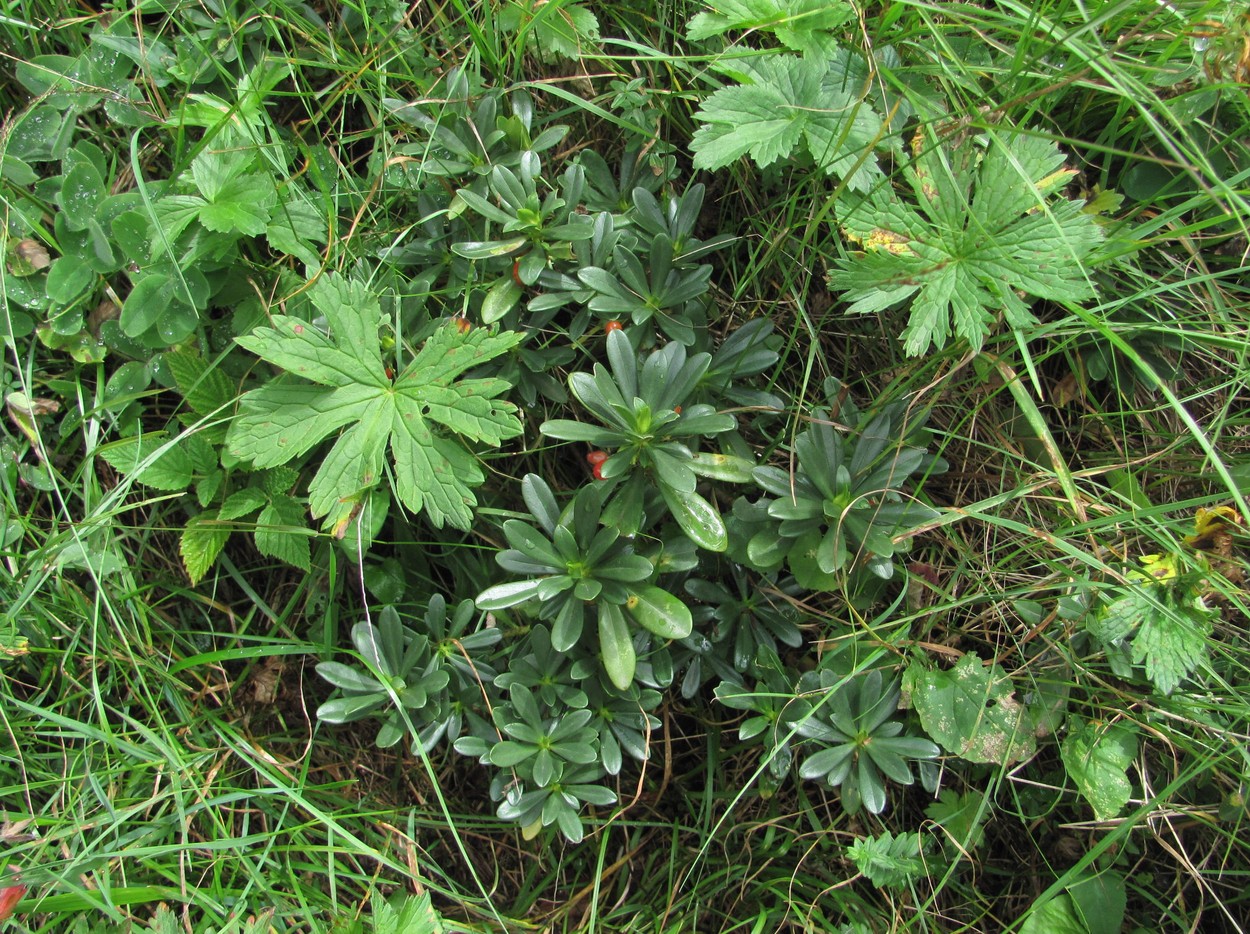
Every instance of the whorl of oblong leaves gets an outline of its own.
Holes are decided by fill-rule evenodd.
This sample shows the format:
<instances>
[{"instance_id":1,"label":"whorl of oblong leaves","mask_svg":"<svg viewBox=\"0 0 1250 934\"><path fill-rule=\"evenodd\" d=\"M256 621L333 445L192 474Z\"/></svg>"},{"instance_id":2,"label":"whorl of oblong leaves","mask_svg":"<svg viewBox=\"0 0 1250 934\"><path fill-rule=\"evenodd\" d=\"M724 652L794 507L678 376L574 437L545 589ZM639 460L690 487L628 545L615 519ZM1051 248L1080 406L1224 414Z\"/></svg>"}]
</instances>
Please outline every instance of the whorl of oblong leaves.
<instances>
[{"instance_id":1,"label":"whorl of oblong leaves","mask_svg":"<svg viewBox=\"0 0 1250 934\"><path fill-rule=\"evenodd\" d=\"M405 627L394 607L387 606L379 613L377 626L370 620L358 622L351 630L352 642L366 665L362 668L335 661L320 662L316 668L318 675L341 691L339 696L325 702L317 710L317 718L326 723L343 724L367 718L379 718L382 724L375 741L379 748L393 747L414 726L413 744L429 751L447 731L449 721L446 692L450 679L449 670L439 655L433 652L429 638ZM441 603L430 608L436 616L445 609Z\"/></svg>"},{"instance_id":2,"label":"whorl of oblong leaves","mask_svg":"<svg viewBox=\"0 0 1250 934\"><path fill-rule=\"evenodd\" d=\"M886 779L901 785L913 784L910 760L935 759L940 753L938 746L925 737L904 734L904 723L894 717L901 696L897 677L885 679L880 669L874 669L847 680L830 671L820 671L818 689L827 693L827 701L816 706L813 715L796 724L799 734L810 738L817 750L805 758L799 769L800 777L842 788L842 808L849 814L856 814L862 806L874 814L882 813L887 803Z\"/></svg>"},{"instance_id":3,"label":"whorl of oblong leaves","mask_svg":"<svg viewBox=\"0 0 1250 934\"><path fill-rule=\"evenodd\" d=\"M692 137L693 165L698 169L722 168L747 154L762 168L804 150L825 173L842 178L851 191L867 191L882 175L873 151L885 133L882 119L865 99L865 85L852 79L857 71L841 52L832 60L781 55L766 56L747 62L734 62L732 69L742 83L715 91L694 115L703 124Z\"/></svg>"},{"instance_id":4,"label":"whorl of oblong leaves","mask_svg":"<svg viewBox=\"0 0 1250 934\"><path fill-rule=\"evenodd\" d=\"M620 690L628 690L635 676L636 659L631 622L664 640L686 638L692 631L692 613L678 597L646 581L656 572L650 560L634 553L632 541L621 536L619 528L601 525L601 498L596 486L585 486L568 506L560 512L548 484L532 473L523 480L524 498L540 528L514 518L505 522L502 529L510 547L496 554L496 562L505 569L524 578L490 586L475 598L480 610L500 610L534 601L539 619L553 621L551 644L557 652L568 652L583 641L588 612L594 611L597 623L599 655L611 682Z\"/></svg>"},{"instance_id":5,"label":"whorl of oblong leaves","mask_svg":"<svg viewBox=\"0 0 1250 934\"><path fill-rule=\"evenodd\" d=\"M1052 197L1076 172L1063 168L1065 158L1052 141L1022 132L993 134L983 158L971 139L952 147L935 140L931 133L919 132L913 141L914 158L903 170L915 199L906 199L890 185L880 185L839 219L845 236L863 246L864 252L843 260L829 278L829 285L849 302L848 313L872 313L900 305L910 305L909 322L901 334L908 356L945 347L953 334L979 350L1001 310L1009 326L1020 329L1036 322L1026 298L1079 302L1095 295L1085 262L1102 238L1101 229L1082 201Z\"/></svg>"},{"instance_id":6,"label":"whorl of oblong leaves","mask_svg":"<svg viewBox=\"0 0 1250 934\"><path fill-rule=\"evenodd\" d=\"M464 332L450 321L434 332L402 372L390 380L382 359L378 331L383 317L379 301L359 283L329 273L309 289L310 298L329 324L329 334L298 318L281 315L236 342L288 373L244 395L226 440L230 454L263 468L288 463L335 433L338 440L322 460L308 489L312 516L323 517L344 503L357 501L381 481L388 444L393 458L392 473L396 497L413 513L425 512L432 524L469 528L476 502L471 490L485 478L464 439L495 446L523 431L513 404L496 398L511 386L496 378L457 379L460 374L517 346L522 334L474 329Z\"/></svg>"},{"instance_id":7,"label":"whorl of oblong leaves","mask_svg":"<svg viewBox=\"0 0 1250 934\"><path fill-rule=\"evenodd\" d=\"M763 465L753 469L753 478L769 495L758 502L770 520L752 535L746 548L750 565L762 570L778 568L784 561L799 584L810 589L830 589L838 585L839 575L860 567L885 580L894 576L893 556L908 548L905 532L937 517L937 511L900 491L912 476L943 471L944 462L905 442L916 433L915 422L909 423L903 411L891 406L859 425L853 443L832 425L828 410L815 410L811 425L796 437L793 469Z\"/></svg>"},{"instance_id":8,"label":"whorl of oblong leaves","mask_svg":"<svg viewBox=\"0 0 1250 934\"><path fill-rule=\"evenodd\" d=\"M710 364L711 356L704 352L687 357L686 348L676 341L650 353L640 367L637 354L621 329L609 332L606 343L611 371L596 363L592 373L573 373L568 380L571 392L604 426L563 419L548 420L539 427L542 434L564 440L586 442L611 454L599 471L605 481L624 477L623 489L605 510L613 525L629 536L637 532L642 512L642 483L654 483L673 517L692 542L709 551L724 551L728 544L726 529L717 508L695 490L699 476L747 479L750 463L736 464L741 458L698 457L688 444L701 437L712 437L733 430L736 418L708 404L690 402ZM632 507L627 509L621 505L627 495L632 495Z\"/></svg>"}]
</instances>

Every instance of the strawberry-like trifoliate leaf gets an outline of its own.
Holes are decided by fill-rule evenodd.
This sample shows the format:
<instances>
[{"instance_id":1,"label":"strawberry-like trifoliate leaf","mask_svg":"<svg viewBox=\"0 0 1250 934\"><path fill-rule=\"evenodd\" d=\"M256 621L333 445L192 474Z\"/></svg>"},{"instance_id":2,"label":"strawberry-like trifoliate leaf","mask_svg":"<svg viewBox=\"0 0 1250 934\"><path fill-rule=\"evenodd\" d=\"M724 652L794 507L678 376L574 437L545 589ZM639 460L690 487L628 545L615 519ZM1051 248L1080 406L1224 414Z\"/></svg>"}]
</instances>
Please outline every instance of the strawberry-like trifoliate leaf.
<instances>
[{"instance_id":1,"label":"strawberry-like trifoliate leaf","mask_svg":"<svg viewBox=\"0 0 1250 934\"><path fill-rule=\"evenodd\" d=\"M867 191L882 175L873 151L884 134L881 118L864 98L865 87L847 78L856 70L847 66L843 52L832 62L823 58L800 58L788 55L769 55L747 62L734 62L732 68L746 83L717 90L705 101L695 117L703 124L691 140L695 168L718 169L747 154L761 167L766 167L802 147L825 172L843 179L851 191Z\"/></svg>"},{"instance_id":2,"label":"strawberry-like trifoliate leaf","mask_svg":"<svg viewBox=\"0 0 1250 934\"><path fill-rule=\"evenodd\" d=\"M828 30L836 29L855 17L855 10L851 4L834 0L709 0L710 11L693 16L688 25L688 37L693 41L699 41L731 31L771 31L787 47L810 56L830 55L837 47Z\"/></svg>"},{"instance_id":3,"label":"strawberry-like trifoliate leaf","mask_svg":"<svg viewBox=\"0 0 1250 934\"><path fill-rule=\"evenodd\" d=\"M953 333L979 351L1000 309L1010 327L1021 328L1037 322L1023 296L1056 301L1083 301L1095 295L1084 262L1102 238L1101 229L1082 201L1048 197L1075 173L1063 168L1064 157L1052 141L1030 135L994 136L982 159L971 140L953 148L940 146L930 136L918 133L913 143L914 158L904 171L917 196L913 205L882 184L840 218L845 236L863 245L866 252L841 262L828 284L850 302L849 313L871 313L911 301L910 320L902 335L908 356L944 347Z\"/></svg>"},{"instance_id":4,"label":"strawberry-like trifoliate leaf","mask_svg":"<svg viewBox=\"0 0 1250 934\"><path fill-rule=\"evenodd\" d=\"M287 463L337 432L338 439L322 461L308 489L312 516L340 516L343 505L362 501L381 479L388 444L393 458L392 474L396 497L413 513L424 511L434 526L470 527L476 501L470 489L485 479L475 457L459 438L494 446L523 431L513 404L497 399L511 384L497 378L457 379L463 372L515 347L523 336L513 332L494 334L483 328L463 332L451 321L436 330L409 364L393 381L387 375L380 351L379 329L383 315L378 301L362 284L327 274L310 289L311 300L330 326L328 335L302 319L280 315L236 342L288 373L244 395L226 441L231 454L264 469Z\"/></svg>"}]
</instances>

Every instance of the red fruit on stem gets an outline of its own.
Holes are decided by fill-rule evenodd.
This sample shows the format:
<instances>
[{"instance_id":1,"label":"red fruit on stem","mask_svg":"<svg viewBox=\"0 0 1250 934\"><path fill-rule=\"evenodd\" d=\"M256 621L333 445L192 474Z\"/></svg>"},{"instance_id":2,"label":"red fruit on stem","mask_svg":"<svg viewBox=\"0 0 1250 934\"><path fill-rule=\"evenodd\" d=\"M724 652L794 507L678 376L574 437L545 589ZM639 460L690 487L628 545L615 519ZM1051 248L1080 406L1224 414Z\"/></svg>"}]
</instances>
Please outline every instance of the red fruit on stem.
<instances>
[{"instance_id":1,"label":"red fruit on stem","mask_svg":"<svg viewBox=\"0 0 1250 934\"><path fill-rule=\"evenodd\" d=\"M622 323L618 320L609 320L604 327L605 333L610 333L613 331L624 329Z\"/></svg>"},{"instance_id":2,"label":"red fruit on stem","mask_svg":"<svg viewBox=\"0 0 1250 934\"><path fill-rule=\"evenodd\" d=\"M598 466L607 460L609 455L605 452L601 450L593 450L586 455L586 459L592 466Z\"/></svg>"}]
</instances>

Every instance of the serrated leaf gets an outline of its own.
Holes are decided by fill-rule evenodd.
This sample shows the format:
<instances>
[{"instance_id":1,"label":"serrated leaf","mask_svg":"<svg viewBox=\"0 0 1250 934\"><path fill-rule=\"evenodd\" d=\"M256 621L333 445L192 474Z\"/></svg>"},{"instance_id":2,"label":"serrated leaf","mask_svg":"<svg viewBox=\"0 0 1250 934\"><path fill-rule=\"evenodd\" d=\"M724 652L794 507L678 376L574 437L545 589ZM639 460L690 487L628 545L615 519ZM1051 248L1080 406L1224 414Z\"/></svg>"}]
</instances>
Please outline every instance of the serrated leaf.
<instances>
[{"instance_id":1,"label":"serrated leaf","mask_svg":"<svg viewBox=\"0 0 1250 934\"><path fill-rule=\"evenodd\" d=\"M262 485L266 494L272 498L276 498L291 491L299 477L298 471L288 467L275 467L264 472L262 478Z\"/></svg>"},{"instance_id":2,"label":"serrated leaf","mask_svg":"<svg viewBox=\"0 0 1250 934\"><path fill-rule=\"evenodd\" d=\"M265 232L277 197L272 184L268 179L256 176L246 176L228 181L213 199L201 207L198 216L201 224L208 230L223 233L237 233L248 236L258 236Z\"/></svg>"},{"instance_id":3,"label":"serrated leaf","mask_svg":"<svg viewBox=\"0 0 1250 934\"><path fill-rule=\"evenodd\" d=\"M208 415L230 404L235 397L235 387L231 379L218 368L212 367L198 354L186 347L165 354L163 359L189 408L198 415Z\"/></svg>"},{"instance_id":4,"label":"serrated leaf","mask_svg":"<svg viewBox=\"0 0 1250 934\"><path fill-rule=\"evenodd\" d=\"M274 251L295 256L311 268L320 267L321 259L317 252L308 245L312 243L325 243L327 236L327 221L317 208L295 197L287 197L284 202L275 206L271 213L270 221L265 230L265 236Z\"/></svg>"},{"instance_id":5,"label":"serrated leaf","mask_svg":"<svg viewBox=\"0 0 1250 934\"><path fill-rule=\"evenodd\" d=\"M688 38L699 41L733 30L773 32L781 42L790 48L808 55L828 54L836 46L828 32L848 22L855 14L851 5L830 0L711 0L712 12L700 13L691 19L687 28Z\"/></svg>"},{"instance_id":6,"label":"serrated leaf","mask_svg":"<svg viewBox=\"0 0 1250 934\"><path fill-rule=\"evenodd\" d=\"M258 510L268 503L268 498L262 489L254 487L247 487L233 493L223 502L218 511L219 518L226 521L238 519Z\"/></svg>"},{"instance_id":7,"label":"serrated leaf","mask_svg":"<svg viewBox=\"0 0 1250 934\"><path fill-rule=\"evenodd\" d=\"M882 134L882 121L869 104L857 95L858 89L845 88L822 59L802 59L787 55L770 55L740 66L750 84L719 89L705 101L695 117L703 123L691 140L695 168L719 169L748 154L762 168L789 156L801 146L825 172L843 178L852 191L867 191L882 175L872 151Z\"/></svg>"},{"instance_id":8,"label":"serrated leaf","mask_svg":"<svg viewBox=\"0 0 1250 934\"><path fill-rule=\"evenodd\" d=\"M1136 630L1131 642L1132 661L1136 664L1144 664L1147 676L1161 693L1168 694L1208 656L1207 640L1212 630L1212 618L1217 612L1205 606L1201 599L1182 584L1174 587L1137 585L1113 601L1100 613L1091 615L1086 627L1105 647L1110 648L1120 643Z\"/></svg>"},{"instance_id":9,"label":"serrated leaf","mask_svg":"<svg viewBox=\"0 0 1250 934\"><path fill-rule=\"evenodd\" d=\"M166 432L152 432L134 438L126 439L103 446L96 452L111 466L142 484L159 490L173 492L187 489L192 482L193 467L190 455L185 447L179 441L169 445L169 438Z\"/></svg>"},{"instance_id":10,"label":"serrated leaf","mask_svg":"<svg viewBox=\"0 0 1250 934\"><path fill-rule=\"evenodd\" d=\"M561 3L553 6L534 0L533 4L517 2L506 5L499 14L499 25L506 30L515 31L525 30L528 40L547 57L556 55L577 61L599 41L599 23L594 14L578 3Z\"/></svg>"},{"instance_id":11,"label":"serrated leaf","mask_svg":"<svg viewBox=\"0 0 1250 934\"><path fill-rule=\"evenodd\" d=\"M300 319L274 315L274 327L262 327L237 342L291 373L245 395L226 441L231 454L265 468L285 464L338 431L338 440L319 467L308 489L313 517L328 516L339 501L352 501L382 480L382 462L388 445L393 458L394 494L413 513L425 512L435 526L469 527L475 500L470 488L484 479L473 455L456 436L493 446L522 432L514 405L497 399L510 385L499 379L456 380L461 373L515 347L524 336L513 332L494 334L481 327L464 332L450 321L434 332L395 381L388 380L381 358L378 330L382 318L378 300L358 284L328 273L310 290L312 300L331 325L328 336Z\"/></svg>"},{"instance_id":12,"label":"serrated leaf","mask_svg":"<svg viewBox=\"0 0 1250 934\"><path fill-rule=\"evenodd\" d=\"M1078 917L1071 899L1066 893L1061 893L1040 904L1031 907L1019 929L1021 934L1088 934L1088 930Z\"/></svg>"},{"instance_id":13,"label":"serrated leaf","mask_svg":"<svg viewBox=\"0 0 1250 934\"><path fill-rule=\"evenodd\" d=\"M1103 724L1092 722L1082 723L1078 721L1070 727L1061 747L1061 755L1066 771L1091 806L1097 820L1108 820L1118 815L1130 798L1132 787L1125 773L1138 753L1138 738L1135 730L1126 723Z\"/></svg>"},{"instance_id":14,"label":"serrated leaf","mask_svg":"<svg viewBox=\"0 0 1250 934\"><path fill-rule=\"evenodd\" d=\"M858 870L871 882L879 887L902 887L924 875L925 869L922 857L920 834L915 832L902 833L897 836L885 831L880 836L863 838L848 847L847 854Z\"/></svg>"},{"instance_id":15,"label":"serrated leaf","mask_svg":"<svg viewBox=\"0 0 1250 934\"><path fill-rule=\"evenodd\" d=\"M1018 293L1054 301L1083 301L1095 294L1083 263L1102 238L1101 228L1080 201L1048 198L1068 178L1059 149L1047 139L1018 132L995 135L983 160L976 165L976 149L971 140L952 150L927 137L917 137L918 152L904 171L916 194L916 203L905 202L890 186L878 186L859 204L844 212L841 222L845 236L864 245L865 253L842 261L829 278L830 288L843 292L851 313L873 313L910 302L909 322L901 334L907 354L914 356L945 346L953 333L979 351L1001 312L1011 327L1024 327L1036 320Z\"/></svg>"},{"instance_id":16,"label":"serrated leaf","mask_svg":"<svg viewBox=\"0 0 1250 934\"><path fill-rule=\"evenodd\" d=\"M445 929L441 919L433 907L429 893L414 894L399 892L389 901L379 896L374 896L374 934L442 934Z\"/></svg>"},{"instance_id":17,"label":"serrated leaf","mask_svg":"<svg viewBox=\"0 0 1250 934\"><path fill-rule=\"evenodd\" d=\"M311 542L305 530L305 515L303 507L298 501L290 497L278 496L258 514L254 536L258 551L267 556L272 557L305 571L310 570Z\"/></svg>"},{"instance_id":18,"label":"serrated leaf","mask_svg":"<svg viewBox=\"0 0 1250 934\"><path fill-rule=\"evenodd\" d=\"M1212 630L1212 618L1217 612L1206 607L1200 597L1190 597L1189 602L1168 600L1163 606L1152 603L1142 617L1138 631L1132 641L1132 659L1135 664L1144 663L1146 674L1161 693L1168 694L1207 657L1207 638Z\"/></svg>"},{"instance_id":19,"label":"serrated leaf","mask_svg":"<svg viewBox=\"0 0 1250 934\"><path fill-rule=\"evenodd\" d=\"M219 520L212 513L205 513L189 519L180 540L180 553L186 570L192 584L197 584L204 576L213 564L229 538L231 531L230 525Z\"/></svg>"},{"instance_id":20,"label":"serrated leaf","mask_svg":"<svg viewBox=\"0 0 1250 934\"><path fill-rule=\"evenodd\" d=\"M1144 616L1153 611L1154 602L1144 588L1133 588L1127 593L1110 603L1102 612L1090 614L1086 624L1091 634L1105 646L1111 645L1123 639L1133 631Z\"/></svg>"},{"instance_id":21,"label":"serrated leaf","mask_svg":"<svg viewBox=\"0 0 1250 934\"><path fill-rule=\"evenodd\" d=\"M1037 746L1026 709L1014 696L1010 682L998 666L984 667L976 655L970 653L963 656L951 671L927 670L921 662L913 662L906 671L904 683L926 732L949 752L973 762L1008 764L1031 757Z\"/></svg>"},{"instance_id":22,"label":"serrated leaf","mask_svg":"<svg viewBox=\"0 0 1250 934\"><path fill-rule=\"evenodd\" d=\"M223 146L219 148L205 148L191 162L191 177L203 197L210 201L216 199L229 183L243 176L254 159L254 153L242 147L230 146Z\"/></svg>"}]
</instances>

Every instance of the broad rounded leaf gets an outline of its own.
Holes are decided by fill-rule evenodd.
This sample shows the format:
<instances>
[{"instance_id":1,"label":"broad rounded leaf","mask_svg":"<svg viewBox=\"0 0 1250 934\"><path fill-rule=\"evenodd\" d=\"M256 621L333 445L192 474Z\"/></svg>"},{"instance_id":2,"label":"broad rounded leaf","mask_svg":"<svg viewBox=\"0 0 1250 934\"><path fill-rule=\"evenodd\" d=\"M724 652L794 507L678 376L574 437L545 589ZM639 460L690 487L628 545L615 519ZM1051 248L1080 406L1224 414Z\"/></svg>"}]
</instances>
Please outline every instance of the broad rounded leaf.
<instances>
[{"instance_id":1,"label":"broad rounded leaf","mask_svg":"<svg viewBox=\"0 0 1250 934\"><path fill-rule=\"evenodd\" d=\"M692 615L689 609L679 598L656 586L646 586L631 594L624 606L634 620L645 629L665 639L681 639L689 635L693 627Z\"/></svg>"},{"instance_id":2,"label":"broad rounded leaf","mask_svg":"<svg viewBox=\"0 0 1250 934\"><path fill-rule=\"evenodd\" d=\"M1138 738L1134 729L1125 723L1105 724L1091 723L1073 724L1061 747L1061 757L1067 772L1091 806L1097 820L1104 821L1116 817L1131 798L1132 785L1125 773L1138 753Z\"/></svg>"},{"instance_id":3,"label":"broad rounded leaf","mask_svg":"<svg viewBox=\"0 0 1250 934\"><path fill-rule=\"evenodd\" d=\"M477 596L474 601L479 609L488 611L508 608L524 602L537 594L541 582L536 580L525 580L503 583L489 588Z\"/></svg>"},{"instance_id":4,"label":"broad rounded leaf","mask_svg":"<svg viewBox=\"0 0 1250 934\"><path fill-rule=\"evenodd\" d=\"M619 607L608 603L600 607L598 624L601 652L604 668L613 684L620 690L628 690L633 681L636 667L636 656L629 627Z\"/></svg>"},{"instance_id":5,"label":"broad rounded leaf","mask_svg":"<svg viewBox=\"0 0 1250 934\"><path fill-rule=\"evenodd\" d=\"M674 518L685 534L700 547L713 552L724 552L728 546L728 535L724 524L719 514L711 504L697 493L693 492L682 493L671 489L665 485L660 485L660 491Z\"/></svg>"},{"instance_id":6,"label":"broad rounded leaf","mask_svg":"<svg viewBox=\"0 0 1250 934\"><path fill-rule=\"evenodd\" d=\"M928 670L918 661L909 666L904 677L905 688L910 692L912 705L919 715L925 731L950 752L973 762L1008 764L1030 757L1037 749L1031 719L1023 705L1015 699L1010 682L998 666L984 667L976 655L970 653L963 656L951 671Z\"/></svg>"},{"instance_id":7,"label":"broad rounded leaf","mask_svg":"<svg viewBox=\"0 0 1250 934\"><path fill-rule=\"evenodd\" d=\"M337 662L330 661L319 663L316 667L317 675L337 688L359 692L376 692L384 690L382 685L373 677L344 664Z\"/></svg>"}]
</instances>

